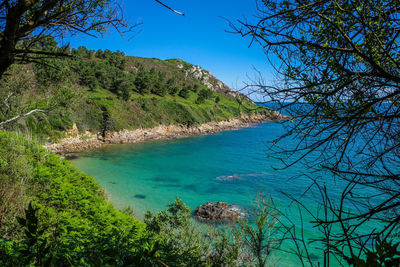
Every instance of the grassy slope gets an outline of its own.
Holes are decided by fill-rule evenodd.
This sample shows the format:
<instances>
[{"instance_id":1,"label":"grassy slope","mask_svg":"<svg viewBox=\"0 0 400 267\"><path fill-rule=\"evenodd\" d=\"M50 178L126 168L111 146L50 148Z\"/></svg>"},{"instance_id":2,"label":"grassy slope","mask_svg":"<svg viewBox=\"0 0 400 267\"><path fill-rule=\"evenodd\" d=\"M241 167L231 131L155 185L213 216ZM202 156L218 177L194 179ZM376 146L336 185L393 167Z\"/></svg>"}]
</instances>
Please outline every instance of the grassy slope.
<instances>
[{"instance_id":1,"label":"grassy slope","mask_svg":"<svg viewBox=\"0 0 400 267\"><path fill-rule=\"evenodd\" d=\"M165 80L174 77L176 81L176 85L179 89L196 84L199 88L197 92L189 90L189 97L185 99L177 94L168 94L161 96L154 94L139 94L132 91L128 100L124 100L116 94L100 86L92 90L78 83L74 73L70 73L71 79L67 82L62 82L54 87L67 87L72 96L64 107L60 106L45 114L37 114L19 122L11 127L38 137L53 140L63 136L64 131L72 128L73 123L76 123L80 131L100 132L105 126L104 116L107 112L107 130L114 131L125 129L132 129L156 126L160 124L181 124L190 125L213 121L220 121L245 114L256 113L268 113L267 109L261 109L246 97L237 98L229 94L229 89L225 85L212 93L212 96L203 103L197 105L196 101L200 90L206 88L202 82L191 75L186 75L185 71L193 65L176 59L166 60L126 57L126 63L125 72L135 77L139 65L148 71L153 67L158 72L165 72ZM32 72L25 71L31 66L27 65L18 70L15 75L27 75L26 80L31 81L32 88L39 88L38 84L33 81ZM209 82L214 85L219 81L210 74ZM101 63L102 59L94 58L92 59ZM37 89L39 93L47 90ZM50 86L48 90L55 90ZM217 96L221 101L216 101ZM182 69L176 67L182 65Z\"/></svg>"}]
</instances>

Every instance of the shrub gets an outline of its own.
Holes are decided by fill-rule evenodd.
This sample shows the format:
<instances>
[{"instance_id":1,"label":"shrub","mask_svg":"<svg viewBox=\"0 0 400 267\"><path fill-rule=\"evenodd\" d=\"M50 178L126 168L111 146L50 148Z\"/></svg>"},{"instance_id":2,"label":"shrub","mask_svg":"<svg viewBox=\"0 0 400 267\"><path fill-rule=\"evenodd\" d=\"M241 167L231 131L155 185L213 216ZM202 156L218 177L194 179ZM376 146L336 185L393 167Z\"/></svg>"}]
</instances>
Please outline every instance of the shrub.
<instances>
[{"instance_id":1,"label":"shrub","mask_svg":"<svg viewBox=\"0 0 400 267\"><path fill-rule=\"evenodd\" d=\"M210 99L212 97L213 93L211 90L207 89L201 89L199 93L199 97L200 96L206 99Z\"/></svg>"},{"instance_id":2,"label":"shrub","mask_svg":"<svg viewBox=\"0 0 400 267\"><path fill-rule=\"evenodd\" d=\"M186 99L189 98L189 90L185 87L181 89L178 94L179 96Z\"/></svg>"},{"instance_id":3,"label":"shrub","mask_svg":"<svg viewBox=\"0 0 400 267\"><path fill-rule=\"evenodd\" d=\"M171 95L176 95L176 94L179 90L180 89L176 86L171 86L170 88L169 86L168 93Z\"/></svg>"},{"instance_id":4,"label":"shrub","mask_svg":"<svg viewBox=\"0 0 400 267\"><path fill-rule=\"evenodd\" d=\"M205 97L201 95L199 95L195 102L197 104L203 104L205 101Z\"/></svg>"}]
</instances>

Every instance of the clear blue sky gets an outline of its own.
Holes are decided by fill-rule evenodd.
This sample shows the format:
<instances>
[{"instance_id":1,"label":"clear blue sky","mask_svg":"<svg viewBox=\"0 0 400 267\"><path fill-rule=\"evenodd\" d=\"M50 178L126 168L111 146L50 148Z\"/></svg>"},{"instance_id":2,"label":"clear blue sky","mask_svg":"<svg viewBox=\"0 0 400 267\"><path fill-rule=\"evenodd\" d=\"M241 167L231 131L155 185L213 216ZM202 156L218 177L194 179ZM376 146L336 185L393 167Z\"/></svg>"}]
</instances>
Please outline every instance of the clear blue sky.
<instances>
[{"instance_id":1,"label":"clear blue sky","mask_svg":"<svg viewBox=\"0 0 400 267\"><path fill-rule=\"evenodd\" d=\"M165 3L186 14L185 17L175 14L152 0L124 0L122 7L128 20L133 23L140 20L143 24L136 29L135 36L130 40L125 40L115 32L110 32L102 38L95 38L87 36L74 37L69 40L72 48L83 45L91 49L101 49L120 50L130 56L153 57L162 59L179 58L193 64L198 65L211 72L218 78L234 89L242 88L247 75L254 77L254 67L261 71L266 79L272 78L272 71L261 48L255 44L249 48L250 39L244 39L238 35L225 32L230 29L228 23L222 17L232 21L246 17L252 18L256 10L255 0L209 0L199 1L177 0L164 0ZM128 34L127 38L133 36Z\"/></svg>"}]
</instances>

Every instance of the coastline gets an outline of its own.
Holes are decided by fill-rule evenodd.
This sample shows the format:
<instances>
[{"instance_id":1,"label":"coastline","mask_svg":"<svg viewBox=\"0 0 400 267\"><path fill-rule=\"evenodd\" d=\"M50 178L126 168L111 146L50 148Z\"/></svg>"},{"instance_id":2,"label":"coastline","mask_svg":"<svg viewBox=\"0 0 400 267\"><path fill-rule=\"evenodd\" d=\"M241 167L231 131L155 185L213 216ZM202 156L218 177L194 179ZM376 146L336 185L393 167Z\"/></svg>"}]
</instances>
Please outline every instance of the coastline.
<instances>
[{"instance_id":1,"label":"coastline","mask_svg":"<svg viewBox=\"0 0 400 267\"><path fill-rule=\"evenodd\" d=\"M191 126L179 125L161 125L151 128L143 128L132 130L123 130L116 132L105 133L107 134L104 138L100 133L93 133L89 132L81 133L80 134L75 124L73 129L67 132L67 137L61 139L57 142L44 145L51 153L64 154L77 152L91 149L100 148L106 145L143 142L153 140L163 140L180 138L198 135L201 135L236 129L248 126L252 124L270 121L275 121L287 118L277 112L273 111L272 114L266 115L249 115L238 117L223 121L213 122L209 122L198 125Z\"/></svg>"}]
</instances>

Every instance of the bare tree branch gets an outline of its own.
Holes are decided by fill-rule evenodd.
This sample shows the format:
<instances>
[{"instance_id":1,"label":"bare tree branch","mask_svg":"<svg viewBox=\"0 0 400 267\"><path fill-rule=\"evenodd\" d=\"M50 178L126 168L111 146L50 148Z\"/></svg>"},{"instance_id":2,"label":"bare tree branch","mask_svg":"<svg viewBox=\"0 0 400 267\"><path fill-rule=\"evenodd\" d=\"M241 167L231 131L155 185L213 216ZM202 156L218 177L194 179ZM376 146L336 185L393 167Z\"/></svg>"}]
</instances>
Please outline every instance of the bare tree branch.
<instances>
[{"instance_id":1,"label":"bare tree branch","mask_svg":"<svg viewBox=\"0 0 400 267\"><path fill-rule=\"evenodd\" d=\"M185 14L176 10L165 4L161 1L159 0L155 0L155 1L163 6L177 14L184 16L185 16Z\"/></svg>"},{"instance_id":2,"label":"bare tree branch","mask_svg":"<svg viewBox=\"0 0 400 267\"><path fill-rule=\"evenodd\" d=\"M0 129L4 127L3 126L7 124L17 120L21 118L26 117L32 114L39 112L45 112L45 110L39 109L34 109L26 113L17 115L7 120L0 122Z\"/></svg>"}]
</instances>

